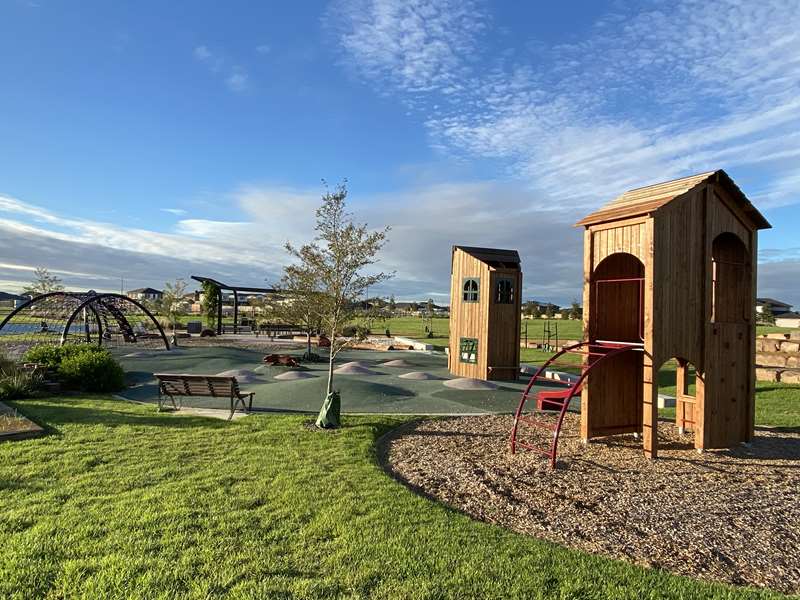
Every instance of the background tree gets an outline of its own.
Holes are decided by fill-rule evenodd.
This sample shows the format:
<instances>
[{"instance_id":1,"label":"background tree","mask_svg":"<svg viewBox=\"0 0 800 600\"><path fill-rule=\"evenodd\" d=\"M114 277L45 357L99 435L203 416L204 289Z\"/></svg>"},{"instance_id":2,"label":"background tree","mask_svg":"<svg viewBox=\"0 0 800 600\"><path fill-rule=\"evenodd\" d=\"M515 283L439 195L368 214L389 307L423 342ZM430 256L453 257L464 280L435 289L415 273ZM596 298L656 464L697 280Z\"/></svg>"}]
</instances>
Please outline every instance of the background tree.
<instances>
[{"instance_id":1,"label":"background tree","mask_svg":"<svg viewBox=\"0 0 800 600\"><path fill-rule=\"evenodd\" d=\"M172 328L172 345L177 347L177 327L178 319L182 312L185 292L187 285L183 279L178 279L173 283L165 283L161 300L158 303L160 313L166 316Z\"/></svg>"},{"instance_id":2,"label":"background tree","mask_svg":"<svg viewBox=\"0 0 800 600\"><path fill-rule=\"evenodd\" d=\"M545 312L546 317L550 319L554 318L556 313L556 306L548 302Z\"/></svg>"},{"instance_id":3,"label":"background tree","mask_svg":"<svg viewBox=\"0 0 800 600\"><path fill-rule=\"evenodd\" d=\"M61 279L54 275L50 274L47 268L41 267L36 267L34 274L34 278L32 282L22 290L23 295L32 296L36 296L52 292L61 291L65 288L62 284Z\"/></svg>"},{"instance_id":4,"label":"background tree","mask_svg":"<svg viewBox=\"0 0 800 600\"><path fill-rule=\"evenodd\" d=\"M757 312L757 322L767 325L775 325L775 317L770 304L766 303L762 305L762 309L760 313Z\"/></svg>"},{"instance_id":5,"label":"background tree","mask_svg":"<svg viewBox=\"0 0 800 600\"><path fill-rule=\"evenodd\" d=\"M394 295L392 294L389 299L388 306L390 313L393 315L396 309L396 303Z\"/></svg>"},{"instance_id":6,"label":"background tree","mask_svg":"<svg viewBox=\"0 0 800 600\"><path fill-rule=\"evenodd\" d=\"M571 307L569 311L569 318L575 320L582 318L582 310L577 300L572 300Z\"/></svg>"},{"instance_id":7,"label":"background tree","mask_svg":"<svg viewBox=\"0 0 800 600\"><path fill-rule=\"evenodd\" d=\"M202 294L201 309L206 321L206 326L212 329L216 329L218 316L219 302L219 287L210 281L204 281L201 286Z\"/></svg>"},{"instance_id":8,"label":"background tree","mask_svg":"<svg viewBox=\"0 0 800 600\"><path fill-rule=\"evenodd\" d=\"M307 338L307 348L304 358L312 361L316 356L312 351L311 336L322 328L322 319L321 315L324 308L323 298L317 273L302 264L286 266L281 281L276 287L281 297L270 304L271 314L285 323L300 327L305 331Z\"/></svg>"},{"instance_id":9,"label":"background tree","mask_svg":"<svg viewBox=\"0 0 800 600\"><path fill-rule=\"evenodd\" d=\"M377 262L377 255L385 243L388 230L370 231L365 224L354 224L352 217L345 209L347 190L344 182L332 192L328 189L322 198L322 204L316 211L316 236L312 242L299 248L286 244L287 251L300 262L299 268L307 271L319 284L319 315L323 330L330 339L328 377L325 399L315 424L322 428L339 427L341 402L339 393L334 390L334 362L337 354L355 339L343 337L343 328L357 320L363 320L363 313L360 309L360 302L369 288L389 279L392 275L382 272L368 274L364 271Z\"/></svg>"}]
</instances>

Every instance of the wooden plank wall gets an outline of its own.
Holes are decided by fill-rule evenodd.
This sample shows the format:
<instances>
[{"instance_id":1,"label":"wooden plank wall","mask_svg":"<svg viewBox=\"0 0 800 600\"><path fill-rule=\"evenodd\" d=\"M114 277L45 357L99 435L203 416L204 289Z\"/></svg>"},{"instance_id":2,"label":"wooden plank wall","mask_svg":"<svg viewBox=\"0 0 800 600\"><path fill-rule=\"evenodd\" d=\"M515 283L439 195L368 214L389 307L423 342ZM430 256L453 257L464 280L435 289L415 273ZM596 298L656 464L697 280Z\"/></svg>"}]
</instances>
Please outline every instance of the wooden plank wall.
<instances>
[{"instance_id":1,"label":"wooden plank wall","mask_svg":"<svg viewBox=\"0 0 800 600\"><path fill-rule=\"evenodd\" d=\"M488 358L488 379L495 380L516 380L519 375L520 345L522 273L517 269L500 269L490 268L490 288L487 350ZM495 286L498 278L509 277L514 281L514 304L494 304L494 297Z\"/></svg>"},{"instance_id":2,"label":"wooden plank wall","mask_svg":"<svg viewBox=\"0 0 800 600\"><path fill-rule=\"evenodd\" d=\"M632 254L644 263L647 249L647 242L645 228L646 218L636 218L591 226L592 260L592 269L596 268L602 260L611 254L621 252Z\"/></svg>"},{"instance_id":3,"label":"wooden plank wall","mask_svg":"<svg viewBox=\"0 0 800 600\"><path fill-rule=\"evenodd\" d=\"M624 341L638 341L640 326L635 316L639 313L639 290L637 284L603 284L598 294L593 282L596 277L610 278L642 276L644 263L650 248L647 218L638 218L591 226L585 233L584 256L584 338ZM598 436L642 431L642 353L630 353L613 358L591 371L582 393L582 439ZM637 258L639 263L619 257L608 257L619 253L625 253Z\"/></svg>"},{"instance_id":4,"label":"wooden plank wall","mask_svg":"<svg viewBox=\"0 0 800 600\"><path fill-rule=\"evenodd\" d=\"M486 379L488 363L487 345L488 339L488 312L486 303L490 301L490 280L488 266L460 249L456 249L453 254L451 282L451 305L449 349L450 355L450 372L455 376ZM476 364L462 363L460 359L459 341L461 337L478 338L478 360ZM465 277L475 277L480 279L479 303L465 303L462 299L462 282Z\"/></svg>"},{"instance_id":5,"label":"wooden plank wall","mask_svg":"<svg viewBox=\"0 0 800 600\"><path fill-rule=\"evenodd\" d=\"M702 439L696 440L696 446L707 448L727 447L751 439L754 410L754 345L755 325L752 315L746 314L748 318L739 323L713 321L713 294L711 260L714 240L721 234L728 232L735 234L742 241L751 264L744 275L751 280L744 285L721 285L719 302L732 302L731 298L723 297L732 293L746 295L747 304L754 302L756 233L724 190L719 185L710 185L706 230L706 250L708 259L707 288L707 300L705 354L706 367L704 375L705 390L701 417L703 422ZM721 312L721 318L728 319L731 315L725 315Z\"/></svg>"}]
</instances>

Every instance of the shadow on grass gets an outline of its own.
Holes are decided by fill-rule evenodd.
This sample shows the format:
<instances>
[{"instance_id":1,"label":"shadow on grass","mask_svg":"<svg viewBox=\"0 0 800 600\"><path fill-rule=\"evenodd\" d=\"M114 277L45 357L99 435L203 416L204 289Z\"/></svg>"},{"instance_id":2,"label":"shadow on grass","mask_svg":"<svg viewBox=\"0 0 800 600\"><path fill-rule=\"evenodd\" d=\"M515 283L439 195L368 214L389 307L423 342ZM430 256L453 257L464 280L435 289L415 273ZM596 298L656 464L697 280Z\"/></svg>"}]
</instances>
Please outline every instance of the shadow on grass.
<instances>
[{"instance_id":1,"label":"shadow on grass","mask_svg":"<svg viewBox=\"0 0 800 600\"><path fill-rule=\"evenodd\" d=\"M15 407L21 413L41 426L50 434L61 434L59 426L69 424L90 424L110 427L131 426L155 426L168 429L210 428L217 429L229 426L229 422L211 418L173 413L158 413L144 407L138 410L131 410L132 405L125 403L121 400L112 400L104 398L97 398L98 408L85 405L94 401L93 399L83 399L79 401L67 399L51 399L17 402Z\"/></svg>"}]
</instances>

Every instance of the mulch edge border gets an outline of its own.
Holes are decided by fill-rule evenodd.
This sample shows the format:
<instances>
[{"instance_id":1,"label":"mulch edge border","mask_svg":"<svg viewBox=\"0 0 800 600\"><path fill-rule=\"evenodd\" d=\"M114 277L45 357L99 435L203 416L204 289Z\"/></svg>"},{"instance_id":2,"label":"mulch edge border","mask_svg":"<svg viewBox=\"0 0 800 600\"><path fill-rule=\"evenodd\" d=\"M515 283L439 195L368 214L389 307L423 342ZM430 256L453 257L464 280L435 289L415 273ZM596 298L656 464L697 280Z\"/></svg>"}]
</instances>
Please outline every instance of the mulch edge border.
<instances>
[{"instance_id":1,"label":"mulch edge border","mask_svg":"<svg viewBox=\"0 0 800 600\"><path fill-rule=\"evenodd\" d=\"M0 442L7 441L16 441L40 437L46 434L46 430L38 424L25 415L21 414L4 403L0 401L0 413L14 414L15 416L24 420L32 426L27 429L8 432L0 432Z\"/></svg>"}]
</instances>

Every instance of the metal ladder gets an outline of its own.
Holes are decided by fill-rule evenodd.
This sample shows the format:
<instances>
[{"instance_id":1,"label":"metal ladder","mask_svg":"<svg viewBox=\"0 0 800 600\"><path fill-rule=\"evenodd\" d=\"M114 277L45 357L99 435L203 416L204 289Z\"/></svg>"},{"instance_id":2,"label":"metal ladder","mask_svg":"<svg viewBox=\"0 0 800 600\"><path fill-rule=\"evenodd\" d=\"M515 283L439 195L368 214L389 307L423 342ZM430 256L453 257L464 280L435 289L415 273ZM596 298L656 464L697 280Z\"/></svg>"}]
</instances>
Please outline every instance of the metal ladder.
<instances>
[{"instance_id":1,"label":"metal ladder","mask_svg":"<svg viewBox=\"0 0 800 600\"><path fill-rule=\"evenodd\" d=\"M598 365L612 357L642 347L638 344L597 341L593 342L585 341L564 348L549 359L539 368L531 378L522 395L515 416L510 438L510 449L512 454L516 454L517 448L538 452L550 458L550 467L555 469L559 436L567 410L573 397L579 395L585 380L590 371ZM551 444L548 446L531 443L519 439L521 424L552 432ZM546 372L552 366L580 368L580 375L574 381L563 381L544 377ZM545 420L524 414L526 403L535 396L538 410L558 411L555 421ZM552 384L559 384L565 387L558 391L549 390L532 393L535 383L543 381ZM560 358L567 354L584 356L580 365L560 362Z\"/></svg>"}]
</instances>

